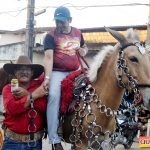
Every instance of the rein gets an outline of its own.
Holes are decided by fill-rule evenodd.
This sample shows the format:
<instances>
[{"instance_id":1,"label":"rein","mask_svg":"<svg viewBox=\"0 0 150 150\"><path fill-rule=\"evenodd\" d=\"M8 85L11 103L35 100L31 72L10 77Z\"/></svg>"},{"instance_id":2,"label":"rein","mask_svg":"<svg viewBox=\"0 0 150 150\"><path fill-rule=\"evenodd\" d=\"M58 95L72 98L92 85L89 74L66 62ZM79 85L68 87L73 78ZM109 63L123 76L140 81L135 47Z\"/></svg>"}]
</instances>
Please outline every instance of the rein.
<instances>
[{"instance_id":1,"label":"rein","mask_svg":"<svg viewBox=\"0 0 150 150\"><path fill-rule=\"evenodd\" d=\"M84 57L79 54L79 51L76 51L76 54L78 58L81 68L82 71L86 79L88 84L90 84L89 78L87 76L87 70L90 68L87 62L84 58ZM83 65L82 63L83 61L86 66L86 69Z\"/></svg>"},{"instance_id":2,"label":"rein","mask_svg":"<svg viewBox=\"0 0 150 150\"><path fill-rule=\"evenodd\" d=\"M86 70L83 65L82 62L83 61L87 68L88 70L89 68L89 66L87 62L84 58L84 57L80 55L78 51L76 51L76 54L78 58L79 62L81 66L81 69L85 76L86 76ZM81 60L82 60L82 61L81 62Z\"/></svg>"}]
</instances>

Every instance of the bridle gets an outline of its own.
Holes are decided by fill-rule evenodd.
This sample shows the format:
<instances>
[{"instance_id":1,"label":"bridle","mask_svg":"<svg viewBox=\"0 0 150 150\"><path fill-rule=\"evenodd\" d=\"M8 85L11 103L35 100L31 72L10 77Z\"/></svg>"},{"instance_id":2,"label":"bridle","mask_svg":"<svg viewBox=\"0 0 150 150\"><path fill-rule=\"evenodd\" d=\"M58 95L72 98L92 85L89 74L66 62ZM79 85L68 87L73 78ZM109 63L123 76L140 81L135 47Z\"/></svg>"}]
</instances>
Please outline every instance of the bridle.
<instances>
[{"instance_id":1,"label":"bridle","mask_svg":"<svg viewBox=\"0 0 150 150\"><path fill-rule=\"evenodd\" d=\"M129 72L128 65L127 67L126 61L124 57L124 49L130 46L136 46L139 50L139 46L138 48L137 43L129 43L119 49L119 57L117 61L117 67L118 71L117 74L118 84L121 88L122 87L126 89L126 91L128 91L127 86L123 81L122 79L123 75L124 72L125 74L128 79L128 86L129 86L131 91L133 91L136 96L135 101L136 104L138 104L142 102L142 100L139 88L143 88L148 87L150 88L150 84L139 84L138 82Z\"/></svg>"}]
</instances>

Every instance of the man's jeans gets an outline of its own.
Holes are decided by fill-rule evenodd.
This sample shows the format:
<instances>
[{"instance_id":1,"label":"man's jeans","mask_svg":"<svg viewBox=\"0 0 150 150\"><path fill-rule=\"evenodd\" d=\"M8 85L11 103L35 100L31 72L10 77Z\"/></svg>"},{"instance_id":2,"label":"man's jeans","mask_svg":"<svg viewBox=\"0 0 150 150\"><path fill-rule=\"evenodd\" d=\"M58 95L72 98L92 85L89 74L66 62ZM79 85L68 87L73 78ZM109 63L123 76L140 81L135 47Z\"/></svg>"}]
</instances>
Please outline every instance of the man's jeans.
<instances>
[{"instance_id":1,"label":"man's jeans","mask_svg":"<svg viewBox=\"0 0 150 150\"><path fill-rule=\"evenodd\" d=\"M61 141L60 137L58 136L57 132L59 125L59 114L60 104L61 88L61 81L71 72L64 72L54 71L53 70L52 75L50 80L49 93L47 108L47 117L48 129L49 143L52 144L60 143Z\"/></svg>"},{"instance_id":2,"label":"man's jeans","mask_svg":"<svg viewBox=\"0 0 150 150\"><path fill-rule=\"evenodd\" d=\"M18 142L17 142L6 137L5 137L2 148L2 150L42 150L42 140L37 141L28 143Z\"/></svg>"}]
</instances>

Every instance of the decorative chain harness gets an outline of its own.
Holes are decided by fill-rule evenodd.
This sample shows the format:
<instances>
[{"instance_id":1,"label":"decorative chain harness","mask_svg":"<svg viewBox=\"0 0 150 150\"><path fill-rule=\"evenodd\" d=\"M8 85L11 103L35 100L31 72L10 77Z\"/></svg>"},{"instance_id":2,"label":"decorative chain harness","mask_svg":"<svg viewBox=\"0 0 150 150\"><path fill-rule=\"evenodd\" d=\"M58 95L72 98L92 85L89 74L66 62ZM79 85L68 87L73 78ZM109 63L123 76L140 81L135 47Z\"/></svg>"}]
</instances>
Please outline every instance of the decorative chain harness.
<instances>
[{"instance_id":1,"label":"decorative chain harness","mask_svg":"<svg viewBox=\"0 0 150 150\"><path fill-rule=\"evenodd\" d=\"M117 114L124 114L126 111L131 110L136 108L136 112L138 112L141 110L141 106L137 104L141 103L140 90L139 92L138 84L137 82L129 72L129 70L126 64L126 60L124 59L124 55L123 50L127 47L132 45L137 46L134 44L130 44L128 45L127 46L119 50L119 57L117 61L117 66L118 72L117 76L118 84L121 87L125 88L126 92L125 93L127 96L128 92L127 87L129 88L130 86L130 90L134 90L133 91L136 96L133 104L129 106L127 110L123 110L115 111L105 105L103 105L100 99L97 95L94 88L93 88L91 84L89 84L75 93L79 93L75 96L79 97L76 99L78 99L77 104L75 108L75 115L71 122L72 128L73 126L73 131L69 138L70 142L74 145L72 145L72 149L76 148L73 146L79 147L83 144L81 140L81 134L84 129L83 128L83 119L85 119L88 124L88 128L86 129L84 137L85 136L88 140L88 150L93 150L91 149L95 148L99 150L100 148L107 149L113 149L113 146L110 138L109 137L111 136L109 131L104 132L102 126L96 124L96 116L92 111L91 107L91 103L95 103L100 112L100 113L104 113L108 118L108 116L112 117ZM123 73L125 73L128 79L128 85L125 85L125 84L122 79ZM83 102L83 104L81 107L81 102Z\"/></svg>"},{"instance_id":2,"label":"decorative chain harness","mask_svg":"<svg viewBox=\"0 0 150 150\"><path fill-rule=\"evenodd\" d=\"M71 122L72 128L73 126L73 131L69 138L70 142L74 144L72 145L78 147L82 146L83 142L82 144L81 136L85 136L88 140L88 150L92 150L94 148L99 149L102 147L111 146L109 138L110 136L110 131L103 132L102 126L96 124L96 116L94 112L93 114L91 107L91 103L95 103L100 112L100 113L104 113L107 116L113 117L116 112L110 108L103 105L101 101L98 97L94 89L91 84L89 84L86 86L81 90L80 89L80 93L77 99L78 99L75 109L75 115ZM83 129L83 119L85 119L85 120L88 125L88 126L85 132L84 131L85 135L81 135L82 131L86 129ZM80 103L83 102L83 104ZM74 147L71 148L74 149Z\"/></svg>"},{"instance_id":3,"label":"decorative chain harness","mask_svg":"<svg viewBox=\"0 0 150 150\"><path fill-rule=\"evenodd\" d=\"M134 105L138 108L136 109L141 110L141 106L139 105L142 101L142 99L140 93L140 92L137 81L134 78L129 72L129 70L126 64L126 60L124 58L124 52L123 54L124 48L123 48L121 49L120 49L119 53L119 57L117 63L118 75L117 73L118 85L121 87L125 88L126 90L125 94L128 95L128 92L127 87L131 89L130 90L134 92L135 97L134 100ZM128 81L128 85L125 85L125 84L122 80L123 73L125 73L126 77L127 75ZM137 45L131 44L135 46Z\"/></svg>"},{"instance_id":4,"label":"decorative chain harness","mask_svg":"<svg viewBox=\"0 0 150 150\"><path fill-rule=\"evenodd\" d=\"M29 125L28 126L28 130L30 134L30 139L32 142L33 143L29 142L28 145L30 147L32 147L36 145L36 141L34 141L34 134L36 131L37 127L34 121L35 117L36 119L37 113L37 112L34 108L34 101L32 97L32 94L30 94L30 105L31 109L29 110L28 115L30 119Z\"/></svg>"},{"instance_id":5,"label":"decorative chain harness","mask_svg":"<svg viewBox=\"0 0 150 150\"><path fill-rule=\"evenodd\" d=\"M137 86L137 82L129 72L129 70L126 64L126 61L123 56L124 54L122 48L119 52L119 57L117 62L118 74L118 82L119 86L125 88L127 91L127 87L122 80L123 71L125 73L128 79L128 85L129 83L128 87L130 87L132 91L133 89L135 93L139 93L138 87Z\"/></svg>"}]
</instances>

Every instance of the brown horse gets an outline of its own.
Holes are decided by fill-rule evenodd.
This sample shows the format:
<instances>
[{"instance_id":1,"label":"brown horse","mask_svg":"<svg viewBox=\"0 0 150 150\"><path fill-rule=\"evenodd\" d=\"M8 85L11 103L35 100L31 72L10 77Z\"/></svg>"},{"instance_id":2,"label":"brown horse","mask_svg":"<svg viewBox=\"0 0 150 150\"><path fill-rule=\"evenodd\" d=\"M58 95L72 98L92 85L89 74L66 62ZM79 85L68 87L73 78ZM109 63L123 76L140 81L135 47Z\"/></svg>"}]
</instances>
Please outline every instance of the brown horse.
<instances>
[{"instance_id":1,"label":"brown horse","mask_svg":"<svg viewBox=\"0 0 150 150\"><path fill-rule=\"evenodd\" d=\"M119 43L114 47L107 47L98 54L93 61L88 74L91 84L87 85L86 91L81 92L79 100L75 109L74 113L64 118L63 129L63 137L67 143L73 143L73 149L78 150L84 150L91 149L89 150L108 149L112 149L109 138L115 129L115 115L121 102L122 97L126 90L130 91L134 91L136 98L135 104L138 104L142 96L143 100L143 104L146 108L150 110L150 61L149 52L142 47L139 43L139 38L136 32L131 29L127 37L116 31L107 28L107 30Z\"/></svg>"},{"instance_id":2,"label":"brown horse","mask_svg":"<svg viewBox=\"0 0 150 150\"><path fill-rule=\"evenodd\" d=\"M12 75L9 75L9 74L5 72L3 68L0 68L0 95L2 92L2 90L5 85L9 83L10 83L11 79L12 79Z\"/></svg>"},{"instance_id":3,"label":"brown horse","mask_svg":"<svg viewBox=\"0 0 150 150\"><path fill-rule=\"evenodd\" d=\"M13 77L13 75L11 75L6 72L5 71L3 68L4 67L0 68L0 95L2 93L3 87L9 83L10 83L10 82ZM11 61L10 59L10 63L14 63Z\"/></svg>"}]
</instances>

